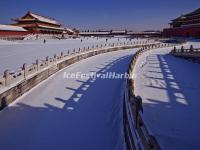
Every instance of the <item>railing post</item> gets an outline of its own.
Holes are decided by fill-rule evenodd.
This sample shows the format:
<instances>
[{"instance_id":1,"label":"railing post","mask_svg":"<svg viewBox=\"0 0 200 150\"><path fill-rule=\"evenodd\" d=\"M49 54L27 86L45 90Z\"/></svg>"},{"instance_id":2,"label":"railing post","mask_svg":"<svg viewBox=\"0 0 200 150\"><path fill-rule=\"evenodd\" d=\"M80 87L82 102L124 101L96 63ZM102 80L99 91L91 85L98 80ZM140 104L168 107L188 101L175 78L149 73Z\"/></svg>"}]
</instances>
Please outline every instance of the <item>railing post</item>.
<instances>
[{"instance_id":1,"label":"railing post","mask_svg":"<svg viewBox=\"0 0 200 150\"><path fill-rule=\"evenodd\" d=\"M55 53L54 56L55 63L57 63L57 55Z\"/></svg>"},{"instance_id":2,"label":"railing post","mask_svg":"<svg viewBox=\"0 0 200 150\"><path fill-rule=\"evenodd\" d=\"M28 75L28 67L26 63L24 63L22 68L24 73L24 79L25 77L25 80Z\"/></svg>"},{"instance_id":3,"label":"railing post","mask_svg":"<svg viewBox=\"0 0 200 150\"><path fill-rule=\"evenodd\" d=\"M184 51L184 47L182 45L181 50L182 54Z\"/></svg>"},{"instance_id":4,"label":"railing post","mask_svg":"<svg viewBox=\"0 0 200 150\"><path fill-rule=\"evenodd\" d=\"M73 52L75 55L76 50L74 48Z\"/></svg>"},{"instance_id":5,"label":"railing post","mask_svg":"<svg viewBox=\"0 0 200 150\"><path fill-rule=\"evenodd\" d=\"M62 51L61 53L61 59L65 58L64 57L64 53Z\"/></svg>"},{"instance_id":6,"label":"railing post","mask_svg":"<svg viewBox=\"0 0 200 150\"><path fill-rule=\"evenodd\" d=\"M5 84L6 88L8 86L10 86L12 77L11 76L9 70L5 70L4 75L5 80Z\"/></svg>"},{"instance_id":7,"label":"railing post","mask_svg":"<svg viewBox=\"0 0 200 150\"><path fill-rule=\"evenodd\" d=\"M48 67L50 62L49 60L49 56L46 57L46 63Z\"/></svg>"},{"instance_id":8,"label":"railing post","mask_svg":"<svg viewBox=\"0 0 200 150\"><path fill-rule=\"evenodd\" d=\"M174 46L173 52L176 53L176 47Z\"/></svg>"},{"instance_id":9,"label":"railing post","mask_svg":"<svg viewBox=\"0 0 200 150\"><path fill-rule=\"evenodd\" d=\"M190 48L190 52L193 52L194 50L193 45L191 45Z\"/></svg>"},{"instance_id":10,"label":"railing post","mask_svg":"<svg viewBox=\"0 0 200 150\"><path fill-rule=\"evenodd\" d=\"M136 129L138 126L139 121L138 123L139 120L138 119L139 111L143 112L142 102L142 98L140 96L136 96L138 97L135 97L135 101L136 107L135 105L136 113L136 119L137 117L136 122Z\"/></svg>"},{"instance_id":11,"label":"railing post","mask_svg":"<svg viewBox=\"0 0 200 150\"><path fill-rule=\"evenodd\" d=\"M36 61L37 71L39 71L40 67L38 58Z\"/></svg>"}]
</instances>

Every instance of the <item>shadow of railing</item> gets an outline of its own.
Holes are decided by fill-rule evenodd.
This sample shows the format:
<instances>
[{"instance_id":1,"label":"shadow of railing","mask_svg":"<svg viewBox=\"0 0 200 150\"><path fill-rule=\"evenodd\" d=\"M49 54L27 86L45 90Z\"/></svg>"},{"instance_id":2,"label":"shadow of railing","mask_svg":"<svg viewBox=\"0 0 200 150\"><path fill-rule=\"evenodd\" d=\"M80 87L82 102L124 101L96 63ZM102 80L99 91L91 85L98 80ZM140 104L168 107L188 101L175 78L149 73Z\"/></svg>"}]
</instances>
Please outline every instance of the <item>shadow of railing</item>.
<instances>
[{"instance_id":1,"label":"shadow of railing","mask_svg":"<svg viewBox=\"0 0 200 150\"><path fill-rule=\"evenodd\" d=\"M147 68L148 72L145 76L146 80L152 81L145 85L145 87L150 89L152 93L159 93L163 99L159 99L158 96L154 96L146 94L145 102L143 102L143 106L145 115L145 120L147 120L148 124L156 136L162 141L161 145L165 142L165 146L169 148L172 147L180 149L184 149L195 148L200 147L198 137L200 121L198 118L198 109L197 107L200 103L196 100L200 98L198 93L200 85L199 79L200 73L199 71L200 67L198 64L194 64L177 58L170 55L152 54L149 58Z\"/></svg>"}]
</instances>

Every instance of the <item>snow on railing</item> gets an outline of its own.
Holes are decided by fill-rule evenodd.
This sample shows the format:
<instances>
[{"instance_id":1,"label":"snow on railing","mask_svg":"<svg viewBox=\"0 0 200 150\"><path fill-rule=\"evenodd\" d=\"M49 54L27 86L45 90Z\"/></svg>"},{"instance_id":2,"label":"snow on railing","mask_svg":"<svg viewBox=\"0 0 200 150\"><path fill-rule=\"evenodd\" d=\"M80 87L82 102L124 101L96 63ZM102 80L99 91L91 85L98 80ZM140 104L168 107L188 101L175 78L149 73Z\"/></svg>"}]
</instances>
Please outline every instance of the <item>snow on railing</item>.
<instances>
[{"instance_id":1,"label":"snow on railing","mask_svg":"<svg viewBox=\"0 0 200 150\"><path fill-rule=\"evenodd\" d=\"M183 45L180 49L177 49L175 46L174 49L172 51L172 53L188 53L199 52L200 54L200 48L194 48L193 45L190 45L190 48L188 49L189 48L185 49Z\"/></svg>"},{"instance_id":2,"label":"snow on railing","mask_svg":"<svg viewBox=\"0 0 200 150\"><path fill-rule=\"evenodd\" d=\"M125 137L127 145L127 149L134 150L142 150L140 149L149 150L159 150L161 149L153 134L148 127L144 120L143 115L142 98L138 96L135 95L134 78L130 78L126 80L125 88L124 103L125 104L124 111L124 117ZM151 45L144 45L140 50L135 53L129 66L128 71L129 77L133 77L134 73L134 69L136 65L137 59L138 61L139 56L148 51L151 50L158 48L173 46L172 44L153 44Z\"/></svg>"},{"instance_id":3,"label":"snow on railing","mask_svg":"<svg viewBox=\"0 0 200 150\"><path fill-rule=\"evenodd\" d=\"M6 87L5 86L5 78L1 77L0 80L0 88Z\"/></svg>"},{"instance_id":4,"label":"snow on railing","mask_svg":"<svg viewBox=\"0 0 200 150\"><path fill-rule=\"evenodd\" d=\"M29 34L25 36L23 40L36 40L37 38L37 34Z\"/></svg>"},{"instance_id":5,"label":"snow on railing","mask_svg":"<svg viewBox=\"0 0 200 150\"><path fill-rule=\"evenodd\" d=\"M10 78L14 84L15 83L16 83L20 81L24 78L23 74L23 70L19 70L19 71L11 73L10 74Z\"/></svg>"},{"instance_id":6,"label":"snow on railing","mask_svg":"<svg viewBox=\"0 0 200 150\"><path fill-rule=\"evenodd\" d=\"M184 46L183 46L179 49L178 50L175 46L173 49L170 53L171 54L175 56L184 58L189 59L196 62L200 62L200 48L194 48L193 45L190 45L190 48L184 48Z\"/></svg>"},{"instance_id":7,"label":"snow on railing","mask_svg":"<svg viewBox=\"0 0 200 150\"><path fill-rule=\"evenodd\" d=\"M1 36L0 39L1 40L11 41L22 40L24 39L24 35L8 36L7 35L5 36Z\"/></svg>"},{"instance_id":8,"label":"snow on railing","mask_svg":"<svg viewBox=\"0 0 200 150\"><path fill-rule=\"evenodd\" d=\"M74 55L76 55L83 52L92 51L100 49L103 49L115 47L128 46L147 44L152 44L152 42L150 41L142 41L144 42L139 41L135 42L137 41L131 42L130 40L129 42L113 43L109 43L97 45L96 46L94 45L91 47L85 47L77 49L73 49L72 51L69 50L66 55L62 52L58 55L56 54L52 57L47 56L45 60L36 60L34 64L33 62L31 65L26 64L26 63L21 67L19 71L15 72L11 72L8 70L5 71L3 75L4 76L0 76L0 93L6 89L7 89L13 85L14 85L26 79L31 76L32 76L45 69L54 65L57 65L58 62L60 62L64 61L68 58Z\"/></svg>"}]
</instances>

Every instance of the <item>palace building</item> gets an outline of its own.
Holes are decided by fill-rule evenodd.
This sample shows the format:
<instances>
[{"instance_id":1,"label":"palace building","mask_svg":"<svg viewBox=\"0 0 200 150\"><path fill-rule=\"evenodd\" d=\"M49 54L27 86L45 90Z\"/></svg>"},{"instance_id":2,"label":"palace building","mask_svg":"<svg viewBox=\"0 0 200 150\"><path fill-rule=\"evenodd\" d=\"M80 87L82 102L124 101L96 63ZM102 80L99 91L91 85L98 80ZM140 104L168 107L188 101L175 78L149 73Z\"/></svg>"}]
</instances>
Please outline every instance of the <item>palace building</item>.
<instances>
[{"instance_id":1,"label":"palace building","mask_svg":"<svg viewBox=\"0 0 200 150\"><path fill-rule=\"evenodd\" d=\"M0 24L0 36L8 36L6 35L13 36L22 36L27 35L28 31L25 29L24 28L10 25L4 25Z\"/></svg>"},{"instance_id":2,"label":"palace building","mask_svg":"<svg viewBox=\"0 0 200 150\"><path fill-rule=\"evenodd\" d=\"M166 37L173 37L177 36L188 37L200 37L200 8L190 13L185 14L173 20L171 20L170 26L171 27L163 30L163 35Z\"/></svg>"},{"instance_id":3,"label":"palace building","mask_svg":"<svg viewBox=\"0 0 200 150\"><path fill-rule=\"evenodd\" d=\"M17 23L10 25L0 25L0 36L16 36L32 34L67 34L71 35L74 34L74 31L68 28L62 27L62 25L55 20L51 18L42 16L28 11L22 18L11 19Z\"/></svg>"},{"instance_id":4,"label":"palace building","mask_svg":"<svg viewBox=\"0 0 200 150\"><path fill-rule=\"evenodd\" d=\"M13 24L15 26L22 27L27 30L36 33L53 34L62 34L64 32L68 32L66 33L72 34L73 32L72 30L62 27L60 23L59 23L55 20L51 18L46 17L33 13L29 11L23 16L23 17L15 19L11 19L17 23Z\"/></svg>"}]
</instances>

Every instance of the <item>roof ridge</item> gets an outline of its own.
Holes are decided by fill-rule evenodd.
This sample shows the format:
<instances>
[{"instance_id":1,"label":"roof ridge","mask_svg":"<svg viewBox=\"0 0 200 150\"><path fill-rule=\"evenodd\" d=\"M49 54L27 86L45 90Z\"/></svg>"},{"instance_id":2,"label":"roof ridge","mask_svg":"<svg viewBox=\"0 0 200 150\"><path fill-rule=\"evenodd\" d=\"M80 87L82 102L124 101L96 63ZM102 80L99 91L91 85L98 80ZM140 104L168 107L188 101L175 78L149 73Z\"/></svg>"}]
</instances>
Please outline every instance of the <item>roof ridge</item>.
<instances>
[{"instance_id":1,"label":"roof ridge","mask_svg":"<svg viewBox=\"0 0 200 150\"><path fill-rule=\"evenodd\" d=\"M36 15L40 17L42 17L53 21L57 21L53 18L41 15L37 13L33 12L30 11L31 14Z\"/></svg>"},{"instance_id":2,"label":"roof ridge","mask_svg":"<svg viewBox=\"0 0 200 150\"><path fill-rule=\"evenodd\" d=\"M185 16L196 13L196 12L200 11L200 8L198 8L194 10L184 14L184 16Z\"/></svg>"}]
</instances>

